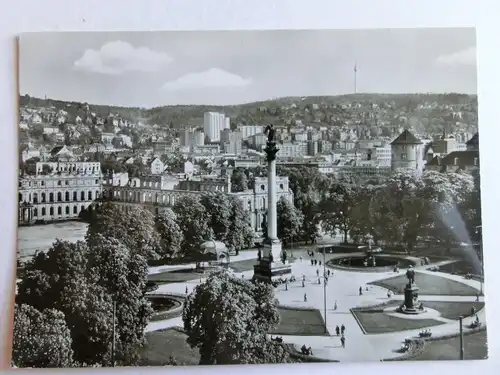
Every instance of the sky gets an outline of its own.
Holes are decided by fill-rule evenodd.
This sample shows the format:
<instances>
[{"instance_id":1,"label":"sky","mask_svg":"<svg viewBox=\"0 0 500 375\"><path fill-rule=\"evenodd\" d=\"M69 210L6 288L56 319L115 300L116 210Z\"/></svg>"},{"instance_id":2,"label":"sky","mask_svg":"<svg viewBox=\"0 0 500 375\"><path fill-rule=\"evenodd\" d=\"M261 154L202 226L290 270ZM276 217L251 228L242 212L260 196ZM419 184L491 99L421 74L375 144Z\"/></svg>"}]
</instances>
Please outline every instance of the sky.
<instances>
[{"instance_id":1,"label":"sky","mask_svg":"<svg viewBox=\"0 0 500 375\"><path fill-rule=\"evenodd\" d=\"M120 32L61 32L21 34L19 41L19 65L20 93L32 96L107 105L149 107L180 104L230 105L287 96L312 96L348 94L354 92L354 65L357 69L356 82L357 93L438 93L453 92L475 94L477 90L476 36L474 28L412 29L250 31Z\"/></svg>"}]
</instances>

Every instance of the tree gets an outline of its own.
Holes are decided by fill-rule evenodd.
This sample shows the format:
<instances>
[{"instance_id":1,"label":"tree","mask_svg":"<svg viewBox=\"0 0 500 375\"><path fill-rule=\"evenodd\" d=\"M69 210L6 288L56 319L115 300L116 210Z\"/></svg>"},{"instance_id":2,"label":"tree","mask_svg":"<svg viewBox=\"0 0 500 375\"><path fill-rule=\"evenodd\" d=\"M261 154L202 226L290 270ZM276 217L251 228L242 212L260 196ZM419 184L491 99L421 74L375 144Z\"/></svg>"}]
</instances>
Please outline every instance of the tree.
<instances>
[{"instance_id":1,"label":"tree","mask_svg":"<svg viewBox=\"0 0 500 375\"><path fill-rule=\"evenodd\" d=\"M244 210L243 202L236 197L233 196L228 199L230 199L231 209L230 224L228 232L226 236L226 246L230 251L234 251L238 254L240 250L253 247L254 243L254 232L251 225L248 212Z\"/></svg>"},{"instance_id":2,"label":"tree","mask_svg":"<svg viewBox=\"0 0 500 375\"><path fill-rule=\"evenodd\" d=\"M314 242L319 232L319 226L321 218L320 214L320 210L317 203L310 195L306 195L303 200L302 207L302 214L303 216L301 232L303 238L306 242L306 245L309 241Z\"/></svg>"},{"instance_id":3,"label":"tree","mask_svg":"<svg viewBox=\"0 0 500 375\"><path fill-rule=\"evenodd\" d=\"M230 225L231 211L232 211L231 204L226 194L222 194L215 192L206 192L201 197L201 203L204 207L208 221L208 225L212 230L216 240L225 242Z\"/></svg>"},{"instance_id":4,"label":"tree","mask_svg":"<svg viewBox=\"0 0 500 375\"><path fill-rule=\"evenodd\" d=\"M303 221L303 215L291 204L283 197L277 202L277 232L278 237L282 240L285 245L291 242L294 238L298 238L301 232L302 225Z\"/></svg>"},{"instance_id":5,"label":"tree","mask_svg":"<svg viewBox=\"0 0 500 375\"><path fill-rule=\"evenodd\" d=\"M138 348L144 343L143 331L152 312L145 295L148 270L146 260L141 254L130 250L116 238L104 236L98 233L93 235L88 247L83 243L56 242L47 253L40 253L26 265L25 275L19 285L16 302L28 304L42 312L54 308L63 313L71 334L75 362L81 365L111 364L111 344L113 321L113 301L117 304L116 319L117 335L116 358L119 364L128 365L134 364L138 358Z\"/></svg>"},{"instance_id":6,"label":"tree","mask_svg":"<svg viewBox=\"0 0 500 375\"><path fill-rule=\"evenodd\" d=\"M246 175L242 169L238 168L235 168L231 176L231 191L234 192L240 192L244 191L248 189L248 180Z\"/></svg>"},{"instance_id":7,"label":"tree","mask_svg":"<svg viewBox=\"0 0 500 375\"><path fill-rule=\"evenodd\" d=\"M51 368L70 367L74 366L71 334L66 323L64 314L58 310L52 309L47 309L41 312L29 305L21 304L23 305L15 305L14 320L14 330L12 354L12 360L14 365L18 367Z\"/></svg>"},{"instance_id":8,"label":"tree","mask_svg":"<svg viewBox=\"0 0 500 375\"><path fill-rule=\"evenodd\" d=\"M153 214L145 208L138 206L131 206L127 207L127 213L125 216L119 205L109 202L105 202L94 210L95 215L90 221L86 237L87 241L91 243L94 235L101 234L108 238L112 237L120 240L126 246L133 251L137 252L149 259L155 259L159 256L156 251L160 248L160 236L156 230L155 221Z\"/></svg>"},{"instance_id":9,"label":"tree","mask_svg":"<svg viewBox=\"0 0 500 375\"><path fill-rule=\"evenodd\" d=\"M201 255L200 245L205 241L214 237L214 233L209 226L209 222L210 218L206 210L201 201L199 196L184 196L177 200L173 208L173 210L176 215L178 224L183 236L183 240L181 246L181 252L183 256L195 259L200 259Z\"/></svg>"},{"instance_id":10,"label":"tree","mask_svg":"<svg viewBox=\"0 0 500 375\"><path fill-rule=\"evenodd\" d=\"M214 364L281 363L287 361L287 355L281 347L276 347L266 339L266 335L279 321L278 303L274 296L272 286L260 283L255 285L249 281L232 276L227 271L223 270L211 274L203 284L198 285L193 293L188 296L183 311L183 318L184 328L188 337L187 342L193 348L198 348L200 353L200 365Z\"/></svg>"},{"instance_id":11,"label":"tree","mask_svg":"<svg viewBox=\"0 0 500 375\"><path fill-rule=\"evenodd\" d=\"M139 253L133 252L117 239L113 238L107 238L98 233L89 249L90 259L88 266L89 282L102 289L109 303L116 303L116 361L122 365L132 365L138 362L139 356L138 349L145 343L144 330L152 313L151 306L145 296L148 271L146 258ZM112 328L108 326L103 331L111 336ZM107 314L109 318L112 309Z\"/></svg>"},{"instance_id":12,"label":"tree","mask_svg":"<svg viewBox=\"0 0 500 375\"><path fill-rule=\"evenodd\" d=\"M176 256L180 253L183 239L183 234L177 222L176 214L169 208L168 208L155 217L156 227L160 237L160 249L158 250L160 258L172 258Z\"/></svg>"},{"instance_id":13,"label":"tree","mask_svg":"<svg viewBox=\"0 0 500 375\"><path fill-rule=\"evenodd\" d=\"M332 183L332 184L326 198L321 203L322 210L322 214L321 214L325 230L335 235L337 228L343 233L344 243L347 243L348 235L353 224L351 220L352 214L352 210L356 205L356 199L358 191L358 186L341 181Z\"/></svg>"}]
</instances>

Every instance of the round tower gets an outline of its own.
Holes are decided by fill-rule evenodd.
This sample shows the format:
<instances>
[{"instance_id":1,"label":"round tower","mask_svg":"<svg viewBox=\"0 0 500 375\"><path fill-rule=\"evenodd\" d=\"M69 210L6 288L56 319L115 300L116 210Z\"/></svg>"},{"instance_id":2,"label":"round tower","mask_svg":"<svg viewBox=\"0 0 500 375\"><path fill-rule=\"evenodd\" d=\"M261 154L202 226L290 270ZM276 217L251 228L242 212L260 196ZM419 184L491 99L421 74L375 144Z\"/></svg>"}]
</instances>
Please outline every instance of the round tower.
<instances>
[{"instance_id":1,"label":"round tower","mask_svg":"<svg viewBox=\"0 0 500 375\"><path fill-rule=\"evenodd\" d=\"M418 171L422 170L424 156L422 151L423 149L423 143L409 131L406 128L391 144L391 152L392 156L391 163L392 170L405 169Z\"/></svg>"}]
</instances>

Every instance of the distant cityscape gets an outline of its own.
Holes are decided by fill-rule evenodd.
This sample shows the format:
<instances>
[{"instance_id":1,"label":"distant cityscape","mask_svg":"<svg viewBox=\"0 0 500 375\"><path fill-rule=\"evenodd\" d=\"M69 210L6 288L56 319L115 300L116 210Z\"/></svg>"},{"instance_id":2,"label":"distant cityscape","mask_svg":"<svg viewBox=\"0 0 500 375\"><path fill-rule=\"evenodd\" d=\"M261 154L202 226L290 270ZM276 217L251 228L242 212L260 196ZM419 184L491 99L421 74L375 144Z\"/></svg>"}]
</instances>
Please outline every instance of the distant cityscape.
<instances>
[{"instance_id":1,"label":"distant cityscape","mask_svg":"<svg viewBox=\"0 0 500 375\"><path fill-rule=\"evenodd\" d=\"M263 153L266 141L263 130L266 123L250 124L241 122L242 118L254 117L274 123L279 149L277 167L306 167L336 178L364 183L388 176L393 170L402 168L418 170L431 169L441 171L473 170L479 168L476 97L464 95L420 95L403 101L400 95L392 99L390 95L360 95L349 97L309 98L283 99L286 105L276 106L281 102L246 104L244 112L233 118L221 112L207 111L179 126L173 126L167 119L164 124L151 123L145 119L135 121L115 113L98 114L93 106L85 103L69 103L25 97L21 97L20 120L20 136L19 225L29 225L76 219L97 200L110 199L127 204L144 204L157 213L165 207L171 207L179 197L212 190L237 196L251 215L252 227L258 235L266 206L267 179L256 176L246 187L234 182L233 171L265 168ZM293 204L293 193L286 175L277 179L277 194Z\"/></svg>"}]
</instances>

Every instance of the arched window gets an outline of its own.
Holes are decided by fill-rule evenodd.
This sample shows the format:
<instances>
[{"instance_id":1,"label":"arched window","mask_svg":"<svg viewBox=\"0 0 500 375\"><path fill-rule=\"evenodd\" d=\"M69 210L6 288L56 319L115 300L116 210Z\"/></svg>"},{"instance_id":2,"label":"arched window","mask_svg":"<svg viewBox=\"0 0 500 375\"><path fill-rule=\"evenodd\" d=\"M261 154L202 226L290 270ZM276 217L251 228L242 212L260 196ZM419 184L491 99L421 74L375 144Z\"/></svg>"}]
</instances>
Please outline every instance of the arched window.
<instances>
[{"instance_id":1,"label":"arched window","mask_svg":"<svg viewBox=\"0 0 500 375\"><path fill-rule=\"evenodd\" d=\"M70 208L71 207L67 206L66 205L65 210L66 215L69 215L70 213Z\"/></svg>"},{"instance_id":2,"label":"arched window","mask_svg":"<svg viewBox=\"0 0 500 375\"><path fill-rule=\"evenodd\" d=\"M62 201L62 194L63 193L59 192L57 194L57 201L60 202Z\"/></svg>"},{"instance_id":3,"label":"arched window","mask_svg":"<svg viewBox=\"0 0 500 375\"><path fill-rule=\"evenodd\" d=\"M77 193L75 190L73 193L73 201L77 201L78 200Z\"/></svg>"},{"instance_id":4,"label":"arched window","mask_svg":"<svg viewBox=\"0 0 500 375\"><path fill-rule=\"evenodd\" d=\"M49 209L49 215L52 216L54 215L54 209L55 208L51 207Z\"/></svg>"},{"instance_id":5,"label":"arched window","mask_svg":"<svg viewBox=\"0 0 500 375\"><path fill-rule=\"evenodd\" d=\"M36 208L34 208L33 212L33 216L36 217L38 216L38 209Z\"/></svg>"},{"instance_id":6,"label":"arched window","mask_svg":"<svg viewBox=\"0 0 500 375\"><path fill-rule=\"evenodd\" d=\"M80 209L81 212L85 210L85 207L82 205Z\"/></svg>"},{"instance_id":7,"label":"arched window","mask_svg":"<svg viewBox=\"0 0 500 375\"><path fill-rule=\"evenodd\" d=\"M60 215L62 215L62 208L59 206L57 210L57 214Z\"/></svg>"},{"instance_id":8,"label":"arched window","mask_svg":"<svg viewBox=\"0 0 500 375\"><path fill-rule=\"evenodd\" d=\"M51 193L49 195L49 202L52 203L54 202L54 195L55 194Z\"/></svg>"},{"instance_id":9,"label":"arched window","mask_svg":"<svg viewBox=\"0 0 500 375\"><path fill-rule=\"evenodd\" d=\"M73 214L77 214L78 213L77 210L77 206L73 206Z\"/></svg>"},{"instance_id":10,"label":"arched window","mask_svg":"<svg viewBox=\"0 0 500 375\"><path fill-rule=\"evenodd\" d=\"M46 215L46 208L44 207L42 207L41 211L41 215L42 217Z\"/></svg>"},{"instance_id":11,"label":"arched window","mask_svg":"<svg viewBox=\"0 0 500 375\"><path fill-rule=\"evenodd\" d=\"M96 191L95 194L95 199L98 199L99 197L99 191Z\"/></svg>"},{"instance_id":12,"label":"arched window","mask_svg":"<svg viewBox=\"0 0 500 375\"><path fill-rule=\"evenodd\" d=\"M88 194L88 200L92 200L92 191L89 191Z\"/></svg>"},{"instance_id":13,"label":"arched window","mask_svg":"<svg viewBox=\"0 0 500 375\"><path fill-rule=\"evenodd\" d=\"M45 203L46 201L46 195L45 193L41 193L41 203Z\"/></svg>"},{"instance_id":14,"label":"arched window","mask_svg":"<svg viewBox=\"0 0 500 375\"><path fill-rule=\"evenodd\" d=\"M71 193L67 192L65 194L65 201L69 201L70 199L70 194Z\"/></svg>"},{"instance_id":15,"label":"arched window","mask_svg":"<svg viewBox=\"0 0 500 375\"><path fill-rule=\"evenodd\" d=\"M38 203L38 195L37 193L33 193L33 203L36 204Z\"/></svg>"},{"instance_id":16,"label":"arched window","mask_svg":"<svg viewBox=\"0 0 500 375\"><path fill-rule=\"evenodd\" d=\"M81 191L80 197L82 198L80 200L84 201L85 199L85 192L83 191Z\"/></svg>"},{"instance_id":17,"label":"arched window","mask_svg":"<svg viewBox=\"0 0 500 375\"><path fill-rule=\"evenodd\" d=\"M262 207L260 208L265 209L266 207L266 201L264 197L262 199Z\"/></svg>"}]
</instances>

